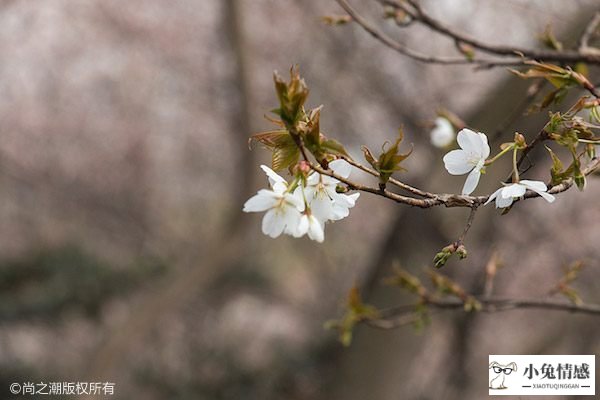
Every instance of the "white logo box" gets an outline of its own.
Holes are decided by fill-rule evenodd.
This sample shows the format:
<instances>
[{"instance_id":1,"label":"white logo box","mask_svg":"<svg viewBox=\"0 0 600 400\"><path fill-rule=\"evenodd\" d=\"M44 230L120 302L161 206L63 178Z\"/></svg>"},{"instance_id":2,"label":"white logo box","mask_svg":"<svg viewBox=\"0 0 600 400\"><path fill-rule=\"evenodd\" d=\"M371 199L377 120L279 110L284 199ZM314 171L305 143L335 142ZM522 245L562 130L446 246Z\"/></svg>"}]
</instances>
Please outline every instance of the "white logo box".
<instances>
[{"instance_id":1,"label":"white logo box","mask_svg":"<svg viewBox=\"0 0 600 400\"><path fill-rule=\"evenodd\" d=\"M489 355L489 377L488 381L489 395L519 395L523 396L532 395L595 395L595 355Z\"/></svg>"}]
</instances>

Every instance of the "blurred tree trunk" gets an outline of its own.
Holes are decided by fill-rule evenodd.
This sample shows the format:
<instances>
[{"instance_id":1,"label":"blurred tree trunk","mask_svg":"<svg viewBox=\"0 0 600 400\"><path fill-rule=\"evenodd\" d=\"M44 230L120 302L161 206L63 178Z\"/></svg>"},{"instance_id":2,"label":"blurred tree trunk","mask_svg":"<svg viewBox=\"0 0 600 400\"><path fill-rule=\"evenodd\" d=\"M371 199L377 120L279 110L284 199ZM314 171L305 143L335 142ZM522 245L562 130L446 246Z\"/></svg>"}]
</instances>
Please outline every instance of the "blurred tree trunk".
<instances>
[{"instance_id":1,"label":"blurred tree trunk","mask_svg":"<svg viewBox=\"0 0 600 400\"><path fill-rule=\"evenodd\" d=\"M237 100L235 107L229 114L231 130L234 134L231 138L237 148L237 170L239 179L236 185L232 185L234 193L230 196L240 207L232 206L233 213L227 217L215 235L198 246L194 246L173 263L173 270L159 288L147 294L131 311L131 317L113 329L103 344L98 348L88 371L88 376L94 379L121 376L127 371L129 354L136 351L135 343L143 343L153 330L160 326L162 319L168 314L176 311L196 294L200 293L222 274L235 265L237 260L245 250L247 241L242 240L246 226L241 211L241 205L251 191L255 168L254 158L247 146L251 123L249 111L250 95L246 67L247 63L246 46L244 42L243 21L238 0L227 0L223 2L222 36L231 50L231 61L234 65L234 72L228 84ZM215 252L214 248L219 248L220 252Z\"/></svg>"}]
</instances>

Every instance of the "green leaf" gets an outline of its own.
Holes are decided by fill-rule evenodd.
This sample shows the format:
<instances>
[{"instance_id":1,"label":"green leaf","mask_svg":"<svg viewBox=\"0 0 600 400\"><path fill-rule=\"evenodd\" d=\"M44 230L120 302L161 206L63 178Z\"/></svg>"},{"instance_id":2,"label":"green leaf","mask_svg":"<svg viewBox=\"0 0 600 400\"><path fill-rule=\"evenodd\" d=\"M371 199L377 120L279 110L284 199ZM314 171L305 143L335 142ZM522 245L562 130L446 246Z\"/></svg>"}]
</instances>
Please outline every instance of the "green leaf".
<instances>
[{"instance_id":1,"label":"green leaf","mask_svg":"<svg viewBox=\"0 0 600 400\"><path fill-rule=\"evenodd\" d=\"M399 147L403 139L403 132L400 128L398 137L396 140L388 149L385 149L385 143L382 147L382 152L376 160L369 149L365 145L362 148L365 158L369 164L380 174L380 184L385 185L393 173L397 171L405 171L406 169L402 167L401 163L412 154L413 149L404 154L399 153Z\"/></svg>"},{"instance_id":2,"label":"green leaf","mask_svg":"<svg viewBox=\"0 0 600 400\"><path fill-rule=\"evenodd\" d=\"M583 87L587 89L593 86L584 75L569 68L563 68L556 65L534 61L526 61L525 64L530 65L530 69L524 72L518 71L510 68L509 71L520 77L525 79L538 78L543 78L550 82L555 88L560 89L562 88L567 89L577 86Z\"/></svg>"},{"instance_id":3,"label":"green leaf","mask_svg":"<svg viewBox=\"0 0 600 400\"><path fill-rule=\"evenodd\" d=\"M304 140L304 143L306 147L321 164L332 155L348 155L343 146L338 142L332 139L327 139L320 129L320 114L321 106L310 111L307 116L305 122L300 124L301 128L300 133Z\"/></svg>"},{"instance_id":4,"label":"green leaf","mask_svg":"<svg viewBox=\"0 0 600 400\"><path fill-rule=\"evenodd\" d=\"M292 141L292 145L284 147L276 148L273 150L272 157L272 169L275 171L279 171L288 168L288 169L298 163L300 156L300 152L297 146Z\"/></svg>"},{"instance_id":5,"label":"green leaf","mask_svg":"<svg viewBox=\"0 0 600 400\"><path fill-rule=\"evenodd\" d=\"M563 164L559 157L547 146L545 146L551 157L553 164L551 170L551 184L556 185L563 181L570 175L571 171L565 171Z\"/></svg>"},{"instance_id":6,"label":"green leaf","mask_svg":"<svg viewBox=\"0 0 600 400\"><path fill-rule=\"evenodd\" d=\"M339 320L328 321L325 326L328 329L334 329L338 330L339 338L340 342L345 346L350 346L352 339L353 328L360 322L365 320L379 318L379 311L373 306L363 303L358 288L353 286L348 294L347 309L343 317Z\"/></svg>"},{"instance_id":7,"label":"green leaf","mask_svg":"<svg viewBox=\"0 0 600 400\"><path fill-rule=\"evenodd\" d=\"M371 152L366 146L362 146L361 149L363 152L365 159L374 169L378 170L378 163L377 161Z\"/></svg>"},{"instance_id":8,"label":"green leaf","mask_svg":"<svg viewBox=\"0 0 600 400\"><path fill-rule=\"evenodd\" d=\"M552 104L559 104L563 101L565 97L568 92L568 89L564 87L561 87L550 92L546 94L540 105L541 109L545 108Z\"/></svg>"},{"instance_id":9,"label":"green leaf","mask_svg":"<svg viewBox=\"0 0 600 400\"><path fill-rule=\"evenodd\" d=\"M342 144L337 141L333 139L325 139L320 143L321 147L329 153L339 155L349 156Z\"/></svg>"},{"instance_id":10,"label":"green leaf","mask_svg":"<svg viewBox=\"0 0 600 400\"><path fill-rule=\"evenodd\" d=\"M272 166L273 170L277 171L289 168L297 163L300 157L300 152L295 142L287 130L274 130L260 133L254 135L249 139L252 141L257 141L272 151Z\"/></svg>"},{"instance_id":11,"label":"green leaf","mask_svg":"<svg viewBox=\"0 0 600 400\"><path fill-rule=\"evenodd\" d=\"M276 93L280 103L279 111L279 115L286 126L294 126L303 117L303 107L309 92L305 82L300 76L297 68L292 67L290 70L290 79L289 83L285 82L275 71L274 76L274 81Z\"/></svg>"}]
</instances>

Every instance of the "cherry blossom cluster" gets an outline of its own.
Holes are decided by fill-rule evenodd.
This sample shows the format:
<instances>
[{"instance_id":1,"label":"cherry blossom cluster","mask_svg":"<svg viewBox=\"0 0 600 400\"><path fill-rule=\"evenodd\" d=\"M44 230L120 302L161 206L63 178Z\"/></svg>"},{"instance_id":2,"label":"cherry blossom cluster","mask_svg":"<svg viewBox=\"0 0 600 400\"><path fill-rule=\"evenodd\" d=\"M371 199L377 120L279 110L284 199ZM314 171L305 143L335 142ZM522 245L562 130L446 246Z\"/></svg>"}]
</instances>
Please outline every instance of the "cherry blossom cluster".
<instances>
[{"instance_id":1,"label":"cherry blossom cluster","mask_svg":"<svg viewBox=\"0 0 600 400\"><path fill-rule=\"evenodd\" d=\"M460 149L450 151L444 156L443 161L448 172L453 175L468 175L462 190L462 195L470 195L478 185L481 175L485 170L486 163L491 163L509 151L518 151L517 141L511 144L491 160L487 160L490 154L487 136L483 133L464 128L458 133L457 139ZM485 205L494 200L497 208L506 208L512 205L513 201L523 196L527 190L533 191L552 204L556 197L546 192L548 188L544 182L529 180L519 180L516 165L514 165L513 183L505 185L490 195Z\"/></svg>"},{"instance_id":2,"label":"cherry blossom cluster","mask_svg":"<svg viewBox=\"0 0 600 400\"><path fill-rule=\"evenodd\" d=\"M296 237L307 235L311 239L322 243L324 239L325 222L341 220L349 215L349 209L355 206L359 193L350 194L338 193L337 186L340 182L336 179L313 171L307 175L298 173L293 181L289 183L282 177L265 165L261 165L261 169L266 173L271 189L261 189L244 204L243 212L266 212L262 221L262 232L273 238L279 237L283 233ZM329 168L342 178L348 178L351 172L351 166L345 161L340 159L329 162Z\"/></svg>"},{"instance_id":3,"label":"cherry blossom cluster","mask_svg":"<svg viewBox=\"0 0 600 400\"><path fill-rule=\"evenodd\" d=\"M268 118L277 128L252 135L251 141L260 144L271 151L272 167L260 166L268 177L270 188L261 190L244 204L243 212L266 212L262 221L262 232L273 238L286 234L295 237L307 236L320 243L324 240L324 229L327 222L340 220L349 215L349 209L355 206L359 193L345 194L352 190L368 192L405 204L425 208L438 205L471 207L472 213L462 236L440 253L444 260L453 254L466 255L462 241L472 222L475 211L485 201L486 205L494 201L497 208L508 209L519 199L536 194L551 204L555 199L544 182L535 180L520 180L519 167L533 147L545 141L551 141L569 150L572 161L566 166L550 147L546 146L552 160L550 186L575 185L581 190L585 189L586 177L597 167L596 148L600 140L594 133L600 126L600 97L592 101L584 96L567 111L551 113L549 121L529 145L522 134L515 132L513 141L502 144L498 153L492 157L487 135L464 127L467 125L456 115L444 109L439 110L430 134L431 144L439 148L448 148L457 142L458 148L447 152L443 158L445 168L452 175L467 175L460 195L437 195L411 186L391 176L406 170L404 163L414 150L401 151L404 134L401 128L395 141L382 144L380 152L372 152L367 146L362 146L363 155L369 166L364 165L352 158L341 143L325 135L320 128L321 106L309 110L305 105L309 91L297 68L292 67L288 83L275 72L274 81L279 107L272 111L278 118ZM501 183L501 187L488 196L476 198L469 197L476 189L483 174L496 160L507 154L512 154L512 179ZM554 80L560 72L569 83L579 77L563 73L560 67L535 63L527 77L539 76ZM378 179L378 187L368 186L348 180L353 167ZM289 182L275 172L288 169L292 176ZM404 195L389 189L392 185L397 189L410 192L414 197ZM589 109L589 122L577 113ZM586 158L591 161L584 169L582 163Z\"/></svg>"}]
</instances>

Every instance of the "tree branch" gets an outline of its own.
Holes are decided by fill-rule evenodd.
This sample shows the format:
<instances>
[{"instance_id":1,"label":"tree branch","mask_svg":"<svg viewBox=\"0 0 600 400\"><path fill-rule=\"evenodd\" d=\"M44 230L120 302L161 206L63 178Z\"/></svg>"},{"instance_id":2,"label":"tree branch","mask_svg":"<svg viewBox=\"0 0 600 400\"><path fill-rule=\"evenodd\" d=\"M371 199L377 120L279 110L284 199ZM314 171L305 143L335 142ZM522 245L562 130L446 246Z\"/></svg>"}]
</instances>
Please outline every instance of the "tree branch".
<instances>
[{"instance_id":1,"label":"tree branch","mask_svg":"<svg viewBox=\"0 0 600 400\"><path fill-rule=\"evenodd\" d=\"M477 39L447 26L432 17L424 11L417 1L413 0L405 0L402 2L395 0L376 0L380 3L401 10L414 19L433 30L458 42L464 43L484 52L500 56L513 56L520 53L525 58L538 60L570 63L583 62L591 64L600 64L600 53L581 52L581 46L579 51L536 50L516 47L515 46L493 45L481 41ZM407 3L411 7L406 7Z\"/></svg>"},{"instance_id":2,"label":"tree branch","mask_svg":"<svg viewBox=\"0 0 600 400\"><path fill-rule=\"evenodd\" d=\"M496 66L515 66L524 64L521 59L506 60L492 59L481 59L479 58L469 59L465 57L444 57L432 56L420 53L405 46L401 43L393 39L378 29L357 12L346 0L336 0L339 5L351 16L353 20L376 39L388 47L400 53L417 61L431 64L454 65L464 65L468 64L475 65L481 68L490 68ZM512 54L516 57L516 54Z\"/></svg>"},{"instance_id":3,"label":"tree branch","mask_svg":"<svg viewBox=\"0 0 600 400\"><path fill-rule=\"evenodd\" d=\"M435 194L421 190L390 177L388 182L398 187L411 193L422 197L429 198L436 198ZM341 156L342 160L343 159L353 166L373 176L378 177L380 176L378 172L356 161L349 157L345 156Z\"/></svg>"},{"instance_id":4,"label":"tree branch","mask_svg":"<svg viewBox=\"0 0 600 400\"><path fill-rule=\"evenodd\" d=\"M478 209L478 205L474 205L471 209L464 229L461 235L458 239L456 243L456 247L458 247L463 244L464 244L464 240L473 223L476 213Z\"/></svg>"},{"instance_id":5,"label":"tree branch","mask_svg":"<svg viewBox=\"0 0 600 400\"><path fill-rule=\"evenodd\" d=\"M556 311L562 311L585 314L589 315L600 316L600 305L594 304L585 304L579 305L562 301L547 299L517 299L497 297L474 297L482 306L480 311L489 313L513 310L518 309L536 309ZM416 305L404 305L396 307L388 308L380 311L380 317L376 319L364 320L368 325L382 329L391 329L410 324L418 320L419 316L412 311ZM457 299L435 299L427 298L421 304L429 306L435 309L462 309L464 306L464 301Z\"/></svg>"},{"instance_id":6,"label":"tree branch","mask_svg":"<svg viewBox=\"0 0 600 400\"><path fill-rule=\"evenodd\" d=\"M357 183L341 176L332 171L323 169L322 167L310 162L306 154L306 150L302 144L299 144L304 158L313 170L323 175L332 177L347 185L348 189L361 191L370 193L387 198L396 202L420 208L429 208L442 205L449 208L454 207L462 207L477 208L488 200L489 196L473 196L453 194L438 194L426 192L414 189L427 194L427 198L422 199L401 195L386 189L371 187ZM547 193L554 194L566 191L575 183L571 177L561 183L550 188ZM586 176L597 170L600 166L600 159L594 157L582 172ZM537 193L528 190L522 199L540 197ZM365 169L358 167L362 170L370 170L373 176L380 176L377 172L363 166ZM396 181L404 186L411 187L398 181Z\"/></svg>"}]
</instances>

